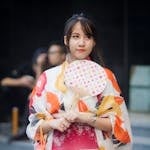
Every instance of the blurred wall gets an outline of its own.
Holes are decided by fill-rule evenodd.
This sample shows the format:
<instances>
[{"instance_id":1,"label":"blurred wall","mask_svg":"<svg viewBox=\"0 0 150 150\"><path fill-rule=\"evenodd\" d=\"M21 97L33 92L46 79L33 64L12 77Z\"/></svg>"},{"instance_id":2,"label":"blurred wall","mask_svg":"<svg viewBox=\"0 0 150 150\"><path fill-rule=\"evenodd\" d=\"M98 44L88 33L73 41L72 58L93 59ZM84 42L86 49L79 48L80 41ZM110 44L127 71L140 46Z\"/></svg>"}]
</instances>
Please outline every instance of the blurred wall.
<instances>
[{"instance_id":1,"label":"blurred wall","mask_svg":"<svg viewBox=\"0 0 150 150\"><path fill-rule=\"evenodd\" d=\"M137 1L117 0L114 1L110 0L101 1L97 0L70 0L52 1L28 0L24 1L14 0L6 0L1 2L0 9L1 22L0 26L1 38L1 45L0 66L1 74L5 74L9 70L15 66L31 59L33 51L37 48L43 46L47 46L51 40L62 40L63 36L63 30L66 19L70 17L73 13L84 12L92 16L95 20L100 38L99 43L100 43L106 65L114 71L117 77L123 91L123 95L127 95L128 79L128 69L126 75L124 71L125 66L130 69L131 64L150 64L149 53L149 42L148 42L150 30L149 28L150 24L150 19L149 6L145 1L135 0ZM124 40L127 40L127 49L126 47L127 53L126 58L125 58L124 45ZM128 33L126 37L124 36L125 32L125 26ZM127 63L123 63L125 59L127 59ZM127 24L125 24L125 15L126 17ZM123 13L127 13L126 15Z\"/></svg>"}]
</instances>

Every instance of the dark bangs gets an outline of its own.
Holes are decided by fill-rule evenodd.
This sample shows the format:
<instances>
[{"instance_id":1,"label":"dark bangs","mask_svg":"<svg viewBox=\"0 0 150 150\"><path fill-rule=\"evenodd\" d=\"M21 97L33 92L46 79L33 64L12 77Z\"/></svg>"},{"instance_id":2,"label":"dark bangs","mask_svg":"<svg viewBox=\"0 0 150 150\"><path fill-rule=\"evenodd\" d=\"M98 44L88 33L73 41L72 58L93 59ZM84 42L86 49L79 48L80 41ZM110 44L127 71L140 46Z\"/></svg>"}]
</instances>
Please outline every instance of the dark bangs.
<instances>
[{"instance_id":1,"label":"dark bangs","mask_svg":"<svg viewBox=\"0 0 150 150\"><path fill-rule=\"evenodd\" d=\"M97 34L95 33L97 33L94 25L91 21L85 18L80 19L79 17L79 21L81 24L83 31L85 34L86 35L90 38L93 38L95 41L96 43L97 39Z\"/></svg>"}]
</instances>

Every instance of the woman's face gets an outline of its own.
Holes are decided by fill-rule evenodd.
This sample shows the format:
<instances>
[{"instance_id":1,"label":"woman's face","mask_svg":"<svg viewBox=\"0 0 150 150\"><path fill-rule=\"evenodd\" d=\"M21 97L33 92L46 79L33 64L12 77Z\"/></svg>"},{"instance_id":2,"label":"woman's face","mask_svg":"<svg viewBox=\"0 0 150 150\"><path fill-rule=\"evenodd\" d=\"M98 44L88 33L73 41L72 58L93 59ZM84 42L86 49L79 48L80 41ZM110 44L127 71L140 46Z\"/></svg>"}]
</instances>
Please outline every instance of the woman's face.
<instances>
[{"instance_id":1,"label":"woman's face","mask_svg":"<svg viewBox=\"0 0 150 150\"><path fill-rule=\"evenodd\" d=\"M52 45L48 50L48 60L49 62L52 66L56 66L62 63L65 59L65 54L61 52L61 47L58 45Z\"/></svg>"},{"instance_id":2,"label":"woman's face","mask_svg":"<svg viewBox=\"0 0 150 150\"><path fill-rule=\"evenodd\" d=\"M89 36L85 34L80 23L81 22L77 22L74 26L72 30L71 37L70 37L68 45L69 47L71 58L76 60L77 58L78 60L87 58L90 54L92 50L95 45L95 41L94 41L93 37L87 37ZM65 44L67 44L66 39L65 37Z\"/></svg>"}]
</instances>

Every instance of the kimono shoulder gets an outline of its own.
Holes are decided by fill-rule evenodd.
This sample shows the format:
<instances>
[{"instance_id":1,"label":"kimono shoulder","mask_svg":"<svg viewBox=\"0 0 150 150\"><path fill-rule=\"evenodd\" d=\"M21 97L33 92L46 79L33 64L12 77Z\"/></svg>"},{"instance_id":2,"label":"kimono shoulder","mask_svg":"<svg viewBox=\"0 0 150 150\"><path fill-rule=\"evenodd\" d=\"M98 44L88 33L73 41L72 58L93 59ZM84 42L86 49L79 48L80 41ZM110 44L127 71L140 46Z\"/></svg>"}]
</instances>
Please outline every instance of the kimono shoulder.
<instances>
[{"instance_id":1,"label":"kimono shoulder","mask_svg":"<svg viewBox=\"0 0 150 150\"><path fill-rule=\"evenodd\" d=\"M61 70L62 65L61 65L48 69L45 71L44 72L48 77L49 78L50 78L59 74Z\"/></svg>"}]
</instances>

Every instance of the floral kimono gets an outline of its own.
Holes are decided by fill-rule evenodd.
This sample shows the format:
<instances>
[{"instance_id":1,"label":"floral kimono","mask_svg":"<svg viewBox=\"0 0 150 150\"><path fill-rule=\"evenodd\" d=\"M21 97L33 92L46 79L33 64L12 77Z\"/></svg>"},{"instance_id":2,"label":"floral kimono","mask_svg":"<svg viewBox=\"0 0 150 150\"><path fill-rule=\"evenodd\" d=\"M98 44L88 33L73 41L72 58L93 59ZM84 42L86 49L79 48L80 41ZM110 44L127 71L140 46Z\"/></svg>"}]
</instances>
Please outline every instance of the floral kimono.
<instances>
[{"instance_id":1,"label":"floral kimono","mask_svg":"<svg viewBox=\"0 0 150 150\"><path fill-rule=\"evenodd\" d=\"M111 133L97 129L86 124L78 123L72 123L68 129L64 132L60 132L56 130L52 130L44 136L46 143L45 149L48 150L131 150L132 137L131 132L129 119L127 110L124 99L120 96L121 92L115 77L113 73L108 69L104 68L107 76L107 84L103 92L96 96L80 99L74 108L80 112L86 112L92 110L96 110L96 117L106 117L110 119L112 127ZM75 94L65 87L64 82L64 71L67 66L67 62L65 62L61 65L45 71L40 77L31 95L30 105L29 103L30 113L29 120L30 122L27 128L27 134L30 139L34 140L35 149L39 142L39 135L36 131L40 126L45 119L53 120L53 114L61 110L67 111L74 101Z\"/></svg>"}]
</instances>

